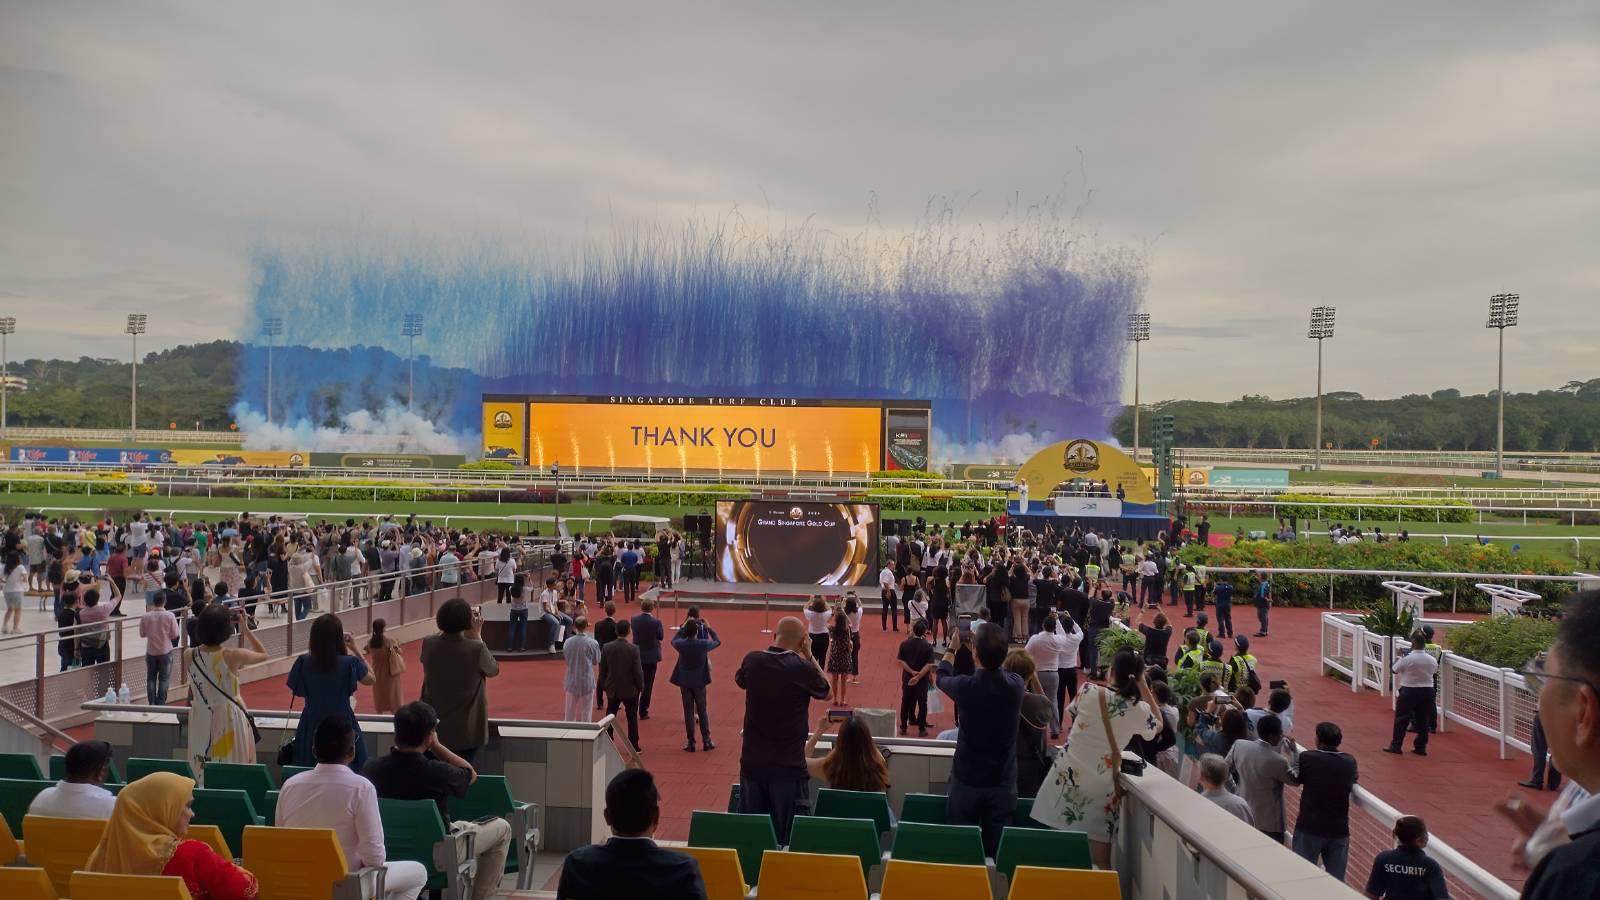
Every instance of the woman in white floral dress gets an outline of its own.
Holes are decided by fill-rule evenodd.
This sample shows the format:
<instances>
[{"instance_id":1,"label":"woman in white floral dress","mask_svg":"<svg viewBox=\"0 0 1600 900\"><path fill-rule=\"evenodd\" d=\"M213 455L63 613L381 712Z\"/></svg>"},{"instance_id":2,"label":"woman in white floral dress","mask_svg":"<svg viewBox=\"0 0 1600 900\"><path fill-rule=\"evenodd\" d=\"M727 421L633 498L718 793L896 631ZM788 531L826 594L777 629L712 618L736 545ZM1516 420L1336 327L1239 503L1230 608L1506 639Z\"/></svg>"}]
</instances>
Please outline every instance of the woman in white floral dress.
<instances>
[{"instance_id":1,"label":"woman in white floral dress","mask_svg":"<svg viewBox=\"0 0 1600 900\"><path fill-rule=\"evenodd\" d=\"M1114 766L1120 765L1120 752L1133 737L1154 738L1161 730L1159 707L1144 676L1143 661L1132 650L1124 649L1113 660L1107 688L1091 682L1083 685L1068 711L1074 720L1065 752L1058 754L1032 808L1032 818L1055 829L1084 831L1089 838L1093 861L1098 868L1110 868L1111 845L1115 838L1120 799L1114 797ZM1107 721L1117 744L1114 749L1108 744Z\"/></svg>"}]
</instances>

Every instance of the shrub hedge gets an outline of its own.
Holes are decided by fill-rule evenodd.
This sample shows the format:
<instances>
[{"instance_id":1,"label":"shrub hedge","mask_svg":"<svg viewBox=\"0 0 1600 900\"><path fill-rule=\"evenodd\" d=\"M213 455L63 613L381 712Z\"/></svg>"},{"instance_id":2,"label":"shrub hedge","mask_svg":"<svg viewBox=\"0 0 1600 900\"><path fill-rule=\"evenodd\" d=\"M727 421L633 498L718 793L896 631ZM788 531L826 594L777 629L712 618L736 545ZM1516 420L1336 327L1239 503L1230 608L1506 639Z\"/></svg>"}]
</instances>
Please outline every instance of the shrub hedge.
<instances>
[{"instance_id":1,"label":"shrub hedge","mask_svg":"<svg viewBox=\"0 0 1600 900\"><path fill-rule=\"evenodd\" d=\"M1499 668L1519 669L1536 654L1546 649L1554 642L1557 630L1557 622L1547 619L1519 615L1515 616L1498 616L1455 628L1448 632L1447 641L1450 650L1465 657Z\"/></svg>"},{"instance_id":2,"label":"shrub hedge","mask_svg":"<svg viewBox=\"0 0 1600 900\"><path fill-rule=\"evenodd\" d=\"M623 487L618 487L600 491L597 495L597 502L601 504L622 505L658 505L692 507L706 507L720 500L749 499L752 495L749 488L727 485L711 485L677 490L651 490Z\"/></svg>"},{"instance_id":3,"label":"shrub hedge","mask_svg":"<svg viewBox=\"0 0 1600 900\"><path fill-rule=\"evenodd\" d=\"M1383 501L1370 504L1354 501L1350 498L1307 494L1290 493L1278 495L1276 506L1278 516L1305 519L1340 521L1372 520L1377 521L1395 521L1397 512L1401 521L1434 522L1438 521L1460 523L1473 521L1474 508L1464 501L1440 498L1409 498ZM1427 508L1396 510L1387 504L1401 503ZM1298 504L1336 504L1330 507Z\"/></svg>"},{"instance_id":4,"label":"shrub hedge","mask_svg":"<svg viewBox=\"0 0 1600 900\"><path fill-rule=\"evenodd\" d=\"M1294 568L1463 572L1540 575L1570 575L1570 565L1553 559L1514 554L1507 545L1459 543L1448 545L1418 542L1361 543L1345 545L1304 541L1287 543L1265 540L1241 542L1229 547L1185 546L1178 555L1183 561L1211 566L1250 568ZM1286 574L1273 577L1275 603L1292 606L1326 606L1328 598L1327 581L1324 577ZM1443 591L1443 596L1428 603L1428 609L1450 610L1452 588L1457 591L1456 608L1462 611L1488 611L1488 599L1470 585L1446 579L1416 578L1415 582ZM1384 576L1342 575L1335 582L1335 599L1345 605L1363 605L1389 595L1381 586ZM1533 582L1524 586L1543 595L1547 603L1558 602L1572 592L1571 582ZM1246 575L1232 576L1240 596L1248 598Z\"/></svg>"}]
</instances>

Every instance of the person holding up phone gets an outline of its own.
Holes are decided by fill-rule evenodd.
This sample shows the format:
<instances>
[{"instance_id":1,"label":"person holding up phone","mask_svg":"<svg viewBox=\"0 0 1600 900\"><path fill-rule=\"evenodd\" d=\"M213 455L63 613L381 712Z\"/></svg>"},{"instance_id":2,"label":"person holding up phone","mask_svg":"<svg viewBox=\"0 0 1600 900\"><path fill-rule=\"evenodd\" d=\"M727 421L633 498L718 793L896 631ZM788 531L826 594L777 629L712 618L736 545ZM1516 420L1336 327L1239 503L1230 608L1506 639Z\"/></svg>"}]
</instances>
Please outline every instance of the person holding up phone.
<instances>
[{"instance_id":1,"label":"person holding up phone","mask_svg":"<svg viewBox=\"0 0 1600 900\"><path fill-rule=\"evenodd\" d=\"M805 748L806 765L809 775L831 789L871 792L886 792L889 787L889 772L885 758L875 745L870 729L864 721L854 718L851 710L830 710L826 716L818 720ZM821 738L837 726L839 732L829 752L822 756L815 756L815 749Z\"/></svg>"}]
</instances>

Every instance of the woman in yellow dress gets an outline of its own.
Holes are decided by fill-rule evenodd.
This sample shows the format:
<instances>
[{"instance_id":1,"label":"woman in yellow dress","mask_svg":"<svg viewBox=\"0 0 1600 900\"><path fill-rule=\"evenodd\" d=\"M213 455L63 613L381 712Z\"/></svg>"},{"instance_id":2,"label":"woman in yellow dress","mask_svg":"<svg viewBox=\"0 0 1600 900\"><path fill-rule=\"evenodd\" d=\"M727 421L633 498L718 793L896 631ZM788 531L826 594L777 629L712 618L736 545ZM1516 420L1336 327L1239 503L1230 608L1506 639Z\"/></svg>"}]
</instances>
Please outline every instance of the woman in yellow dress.
<instances>
[{"instance_id":1,"label":"woman in yellow dress","mask_svg":"<svg viewBox=\"0 0 1600 900\"><path fill-rule=\"evenodd\" d=\"M249 627L248 617L240 616L235 623L234 611L225 606L214 604L205 608L195 621L194 647L188 657L191 700L188 724L187 756L195 772L203 775L204 763L208 761L254 763L256 759L254 732L240 695L237 671L245 666L266 662L269 657L260 641ZM250 649L226 647L236 624Z\"/></svg>"}]
</instances>

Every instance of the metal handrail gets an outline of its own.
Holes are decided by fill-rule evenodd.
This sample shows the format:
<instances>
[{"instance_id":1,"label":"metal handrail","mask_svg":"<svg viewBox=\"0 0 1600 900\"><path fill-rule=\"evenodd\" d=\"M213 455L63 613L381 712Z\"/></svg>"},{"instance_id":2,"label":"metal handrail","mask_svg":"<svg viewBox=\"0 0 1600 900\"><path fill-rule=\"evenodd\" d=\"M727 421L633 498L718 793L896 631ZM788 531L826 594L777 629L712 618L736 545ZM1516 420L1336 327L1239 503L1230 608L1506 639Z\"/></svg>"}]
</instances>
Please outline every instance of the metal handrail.
<instances>
[{"instance_id":1,"label":"metal handrail","mask_svg":"<svg viewBox=\"0 0 1600 900\"><path fill-rule=\"evenodd\" d=\"M52 748L64 751L78 742L68 734L4 698L0 696L0 712L9 717L21 719L23 724L40 732L40 741Z\"/></svg>"}]
</instances>

